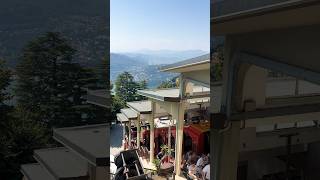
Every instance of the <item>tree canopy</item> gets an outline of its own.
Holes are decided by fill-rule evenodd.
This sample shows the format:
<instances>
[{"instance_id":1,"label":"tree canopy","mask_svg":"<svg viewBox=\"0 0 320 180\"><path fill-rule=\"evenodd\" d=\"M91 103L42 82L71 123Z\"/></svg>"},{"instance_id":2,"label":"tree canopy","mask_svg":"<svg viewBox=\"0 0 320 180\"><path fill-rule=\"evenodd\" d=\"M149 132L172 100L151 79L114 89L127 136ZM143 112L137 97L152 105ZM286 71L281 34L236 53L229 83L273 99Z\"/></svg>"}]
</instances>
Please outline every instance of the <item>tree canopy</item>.
<instances>
[{"instance_id":1,"label":"tree canopy","mask_svg":"<svg viewBox=\"0 0 320 180\"><path fill-rule=\"evenodd\" d=\"M17 67L17 77L18 75L16 94L18 98L18 105L32 117L32 119L38 121L46 123L50 127L60 127L80 125L88 123L88 117L84 118L83 114L88 111L91 106L85 105L82 96L86 93L85 88L96 85L97 79L93 70L87 69L74 62L73 58L75 51L63 37L58 33L50 32L37 38L29 43L23 51L20 64Z\"/></svg>"}]
</instances>

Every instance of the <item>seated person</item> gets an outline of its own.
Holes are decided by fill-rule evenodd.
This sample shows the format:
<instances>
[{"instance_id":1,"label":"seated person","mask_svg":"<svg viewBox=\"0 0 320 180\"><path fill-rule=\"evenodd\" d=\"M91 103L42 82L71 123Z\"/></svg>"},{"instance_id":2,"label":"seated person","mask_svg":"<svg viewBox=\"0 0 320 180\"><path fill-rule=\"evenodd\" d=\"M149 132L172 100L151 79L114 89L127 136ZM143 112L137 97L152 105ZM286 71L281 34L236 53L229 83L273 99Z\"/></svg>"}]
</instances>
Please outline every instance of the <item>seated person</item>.
<instances>
[{"instance_id":1,"label":"seated person","mask_svg":"<svg viewBox=\"0 0 320 180\"><path fill-rule=\"evenodd\" d=\"M206 156L203 152L203 154L201 154L201 156L198 160L196 164L197 167L198 165L198 167L203 165L204 162L204 158L206 158Z\"/></svg>"},{"instance_id":2,"label":"seated person","mask_svg":"<svg viewBox=\"0 0 320 180\"><path fill-rule=\"evenodd\" d=\"M208 163L208 156L207 156L204 154L202 154L200 158L198 160L196 164L197 172L198 176L201 176L202 174L202 170Z\"/></svg>"},{"instance_id":3,"label":"seated person","mask_svg":"<svg viewBox=\"0 0 320 180\"><path fill-rule=\"evenodd\" d=\"M202 170L202 179L205 180L210 180L210 158L208 162L208 163Z\"/></svg>"},{"instance_id":4,"label":"seated person","mask_svg":"<svg viewBox=\"0 0 320 180\"><path fill-rule=\"evenodd\" d=\"M184 153L182 160L183 158L182 163L182 164L181 168L185 171L187 171L187 161L189 160L189 156L191 156L192 152L193 151L188 151L185 155Z\"/></svg>"},{"instance_id":5,"label":"seated person","mask_svg":"<svg viewBox=\"0 0 320 180\"><path fill-rule=\"evenodd\" d=\"M198 157L196 153L194 152L192 152L191 155L189 155L187 163L187 165L193 164L193 161L195 165L198 160Z\"/></svg>"},{"instance_id":6,"label":"seated person","mask_svg":"<svg viewBox=\"0 0 320 180\"><path fill-rule=\"evenodd\" d=\"M196 169L196 161L193 160L195 159L191 159L189 162L190 164L188 166L188 174L189 178L194 179L198 179Z\"/></svg>"}]
</instances>

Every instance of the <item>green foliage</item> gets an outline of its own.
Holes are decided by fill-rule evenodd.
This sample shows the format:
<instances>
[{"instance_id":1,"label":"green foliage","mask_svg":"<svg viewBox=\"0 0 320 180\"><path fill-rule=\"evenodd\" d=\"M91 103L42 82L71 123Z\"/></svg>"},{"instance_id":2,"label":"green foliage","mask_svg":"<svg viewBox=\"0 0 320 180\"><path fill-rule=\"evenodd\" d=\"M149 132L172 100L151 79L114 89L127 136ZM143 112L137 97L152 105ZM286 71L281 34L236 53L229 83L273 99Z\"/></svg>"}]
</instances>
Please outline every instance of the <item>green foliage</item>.
<instances>
[{"instance_id":1,"label":"green foliage","mask_svg":"<svg viewBox=\"0 0 320 180\"><path fill-rule=\"evenodd\" d=\"M167 88L174 88L178 87L178 81L177 79L179 78L174 77L176 78L169 79L171 80L162 81L160 85L157 87L158 89Z\"/></svg>"},{"instance_id":2,"label":"green foliage","mask_svg":"<svg viewBox=\"0 0 320 180\"><path fill-rule=\"evenodd\" d=\"M9 85L11 81L11 71L8 69L4 67L5 61L4 61L0 59L0 106L3 105L4 101L8 100L10 99L10 95L5 91Z\"/></svg>"},{"instance_id":3,"label":"green foliage","mask_svg":"<svg viewBox=\"0 0 320 180\"><path fill-rule=\"evenodd\" d=\"M75 51L59 33L48 33L43 36L37 38L29 43L25 48L21 57L21 62L17 67L16 71L17 77L17 85L15 90L15 94L18 99L18 104L14 107L7 106L3 102L10 99L12 95L5 91L10 84L11 73L8 69L4 68L4 62L0 60L0 165L0 179L21 179L20 168L20 164L30 163L34 162L33 155L33 150L36 149L50 147L56 145L51 136L51 127L61 127L101 123L106 121L107 113L106 109L86 104L85 100L83 96L88 88L96 88L98 79L97 74L91 69L82 67L78 64L73 62L73 56Z\"/></svg>"},{"instance_id":4,"label":"green foliage","mask_svg":"<svg viewBox=\"0 0 320 180\"><path fill-rule=\"evenodd\" d=\"M73 56L75 51L59 33L54 33L50 32L30 42L23 51L23 55L21 59L21 63L17 66L17 73L18 79L16 92L19 106L34 120L47 123L48 127L62 127L88 124L90 119L94 121L94 117L90 118L83 118L83 113L92 111L92 106L85 105L82 96L86 93L85 88L91 87L96 85L97 79L93 70L84 68L78 64L73 62Z\"/></svg>"},{"instance_id":5,"label":"green foliage","mask_svg":"<svg viewBox=\"0 0 320 180\"><path fill-rule=\"evenodd\" d=\"M102 60L100 65L97 69L98 79L98 84L99 88L111 89L110 88L110 83L109 85L110 79L109 71L110 67L110 64L109 57L105 56Z\"/></svg>"},{"instance_id":6,"label":"green foliage","mask_svg":"<svg viewBox=\"0 0 320 180\"><path fill-rule=\"evenodd\" d=\"M153 162L155 165L157 169L157 170L159 174L161 164L161 160L158 159L154 159Z\"/></svg>"},{"instance_id":7,"label":"green foliage","mask_svg":"<svg viewBox=\"0 0 320 180\"><path fill-rule=\"evenodd\" d=\"M21 118L22 119L10 116L10 120L6 123L5 133L1 133L0 138L1 139L0 144L0 161L0 177L4 179L21 179L21 175L19 173L20 165L32 162L34 162L33 155L33 150L45 147L47 147L47 144L50 137L50 134L46 128L46 126L39 123ZM13 113L16 114L16 112Z\"/></svg>"},{"instance_id":8,"label":"green foliage","mask_svg":"<svg viewBox=\"0 0 320 180\"><path fill-rule=\"evenodd\" d=\"M116 114L120 112L120 110L126 106L126 103L121 99L119 98L121 97L116 96L112 96L111 111L111 117L114 119L116 119Z\"/></svg>"},{"instance_id":9,"label":"green foliage","mask_svg":"<svg viewBox=\"0 0 320 180\"><path fill-rule=\"evenodd\" d=\"M223 50L224 46L219 46L215 48L212 55L212 61L213 63L211 65L211 79L214 81L221 81L222 79L222 70L223 66L224 56Z\"/></svg>"},{"instance_id":10,"label":"green foliage","mask_svg":"<svg viewBox=\"0 0 320 180\"><path fill-rule=\"evenodd\" d=\"M134 78L129 72L126 72L119 74L115 82L115 95L119 97L122 101L127 102L134 101L138 101L143 99L143 97L137 94L137 90L146 88L146 81L139 82L135 82L134 79Z\"/></svg>"},{"instance_id":11,"label":"green foliage","mask_svg":"<svg viewBox=\"0 0 320 180\"><path fill-rule=\"evenodd\" d=\"M122 72L124 73L119 74L115 82L115 95L112 96L111 113L111 117L116 120L116 114L120 112L120 109L124 108L126 106L126 102L143 100L145 98L144 97L137 94L137 90L146 89L147 87L147 81L144 80L139 82L136 82L131 74L127 72ZM111 87L113 87L113 84L111 84Z\"/></svg>"}]
</instances>

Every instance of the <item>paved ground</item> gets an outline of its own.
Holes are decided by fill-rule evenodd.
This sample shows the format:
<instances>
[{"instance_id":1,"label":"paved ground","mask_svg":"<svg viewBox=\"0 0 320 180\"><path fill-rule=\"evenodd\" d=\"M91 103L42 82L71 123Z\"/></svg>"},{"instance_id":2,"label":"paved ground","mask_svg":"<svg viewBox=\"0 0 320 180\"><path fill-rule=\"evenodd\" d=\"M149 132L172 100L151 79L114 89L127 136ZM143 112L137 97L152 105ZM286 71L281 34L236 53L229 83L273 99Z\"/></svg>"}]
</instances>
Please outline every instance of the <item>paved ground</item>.
<instances>
[{"instance_id":1,"label":"paved ground","mask_svg":"<svg viewBox=\"0 0 320 180\"><path fill-rule=\"evenodd\" d=\"M115 155L119 153L119 152L123 150L122 144L123 132L123 128L121 124L114 124L111 129L110 132L110 154Z\"/></svg>"}]
</instances>

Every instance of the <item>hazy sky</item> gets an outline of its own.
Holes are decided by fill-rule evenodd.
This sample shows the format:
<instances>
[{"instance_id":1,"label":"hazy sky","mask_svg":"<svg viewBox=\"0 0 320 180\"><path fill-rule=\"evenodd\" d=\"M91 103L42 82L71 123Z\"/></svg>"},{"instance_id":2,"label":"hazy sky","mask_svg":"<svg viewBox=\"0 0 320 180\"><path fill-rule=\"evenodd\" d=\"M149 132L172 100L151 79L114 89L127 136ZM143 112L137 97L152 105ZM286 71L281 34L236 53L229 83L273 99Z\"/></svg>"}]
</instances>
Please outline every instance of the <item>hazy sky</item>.
<instances>
[{"instance_id":1,"label":"hazy sky","mask_svg":"<svg viewBox=\"0 0 320 180\"><path fill-rule=\"evenodd\" d=\"M166 49L173 50L186 50L197 49L209 51L210 37L210 0L111 0L111 4L110 9L111 13L110 30L110 34L111 52L127 52L145 49L156 50Z\"/></svg>"}]
</instances>

